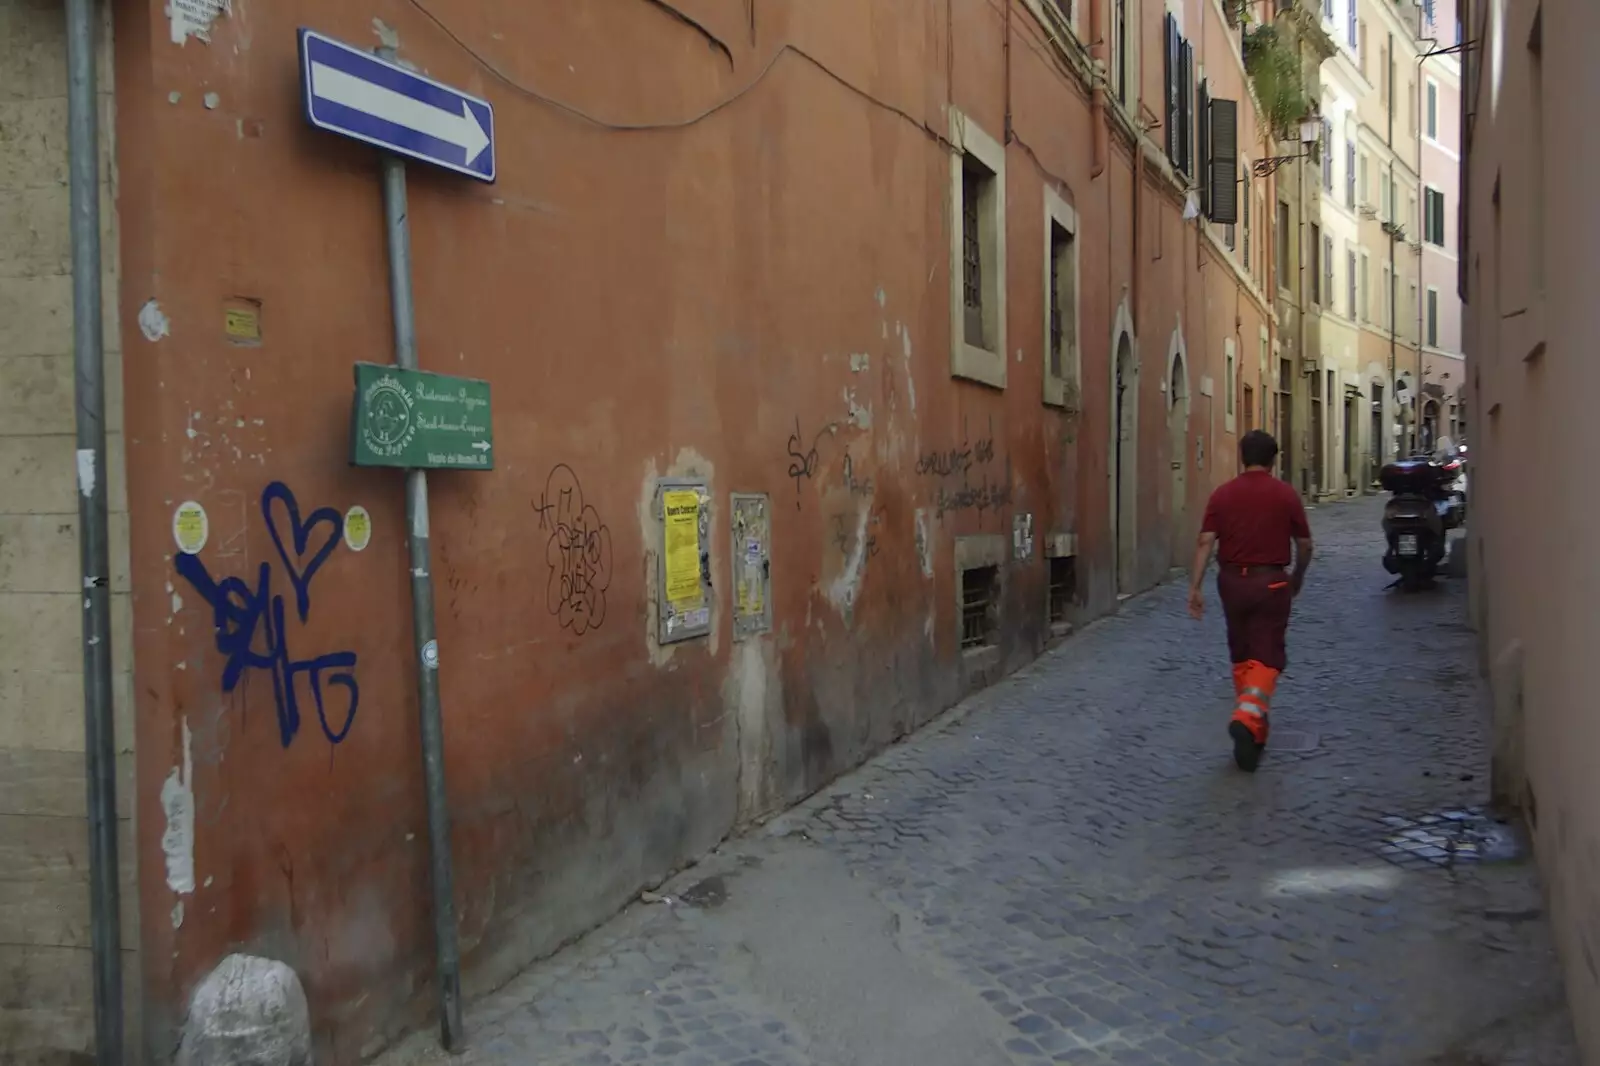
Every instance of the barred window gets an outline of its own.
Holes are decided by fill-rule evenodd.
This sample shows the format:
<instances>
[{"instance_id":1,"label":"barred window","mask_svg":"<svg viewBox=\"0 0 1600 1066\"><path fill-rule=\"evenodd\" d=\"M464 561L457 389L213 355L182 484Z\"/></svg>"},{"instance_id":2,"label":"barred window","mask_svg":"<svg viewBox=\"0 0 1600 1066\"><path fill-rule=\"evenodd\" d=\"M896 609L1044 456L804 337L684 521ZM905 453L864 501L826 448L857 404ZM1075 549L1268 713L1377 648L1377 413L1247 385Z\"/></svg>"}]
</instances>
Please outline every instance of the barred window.
<instances>
[{"instance_id":1,"label":"barred window","mask_svg":"<svg viewBox=\"0 0 1600 1066\"><path fill-rule=\"evenodd\" d=\"M981 347L984 343L983 314L983 281L984 261L981 234L981 205L985 182L993 178L982 167L969 159L963 169L962 196L963 262L963 288L965 319L965 338L968 343Z\"/></svg>"},{"instance_id":2,"label":"barred window","mask_svg":"<svg viewBox=\"0 0 1600 1066\"><path fill-rule=\"evenodd\" d=\"M1063 305L1064 287L1071 284L1071 264L1070 259L1072 236L1062 227L1052 222L1051 229L1050 292L1050 326L1049 347L1050 373L1057 377L1063 376L1065 347L1068 342L1066 331L1066 311Z\"/></svg>"},{"instance_id":3,"label":"barred window","mask_svg":"<svg viewBox=\"0 0 1600 1066\"><path fill-rule=\"evenodd\" d=\"M949 330L952 375L1002 389L1006 388L1006 230L1005 147L985 133L975 122L955 109L950 109L951 140L963 147L949 157L949 194L945 201L948 240Z\"/></svg>"},{"instance_id":4,"label":"barred window","mask_svg":"<svg viewBox=\"0 0 1600 1066\"><path fill-rule=\"evenodd\" d=\"M997 643L998 632L999 573L995 565L962 570L962 634L961 645L964 650L990 646Z\"/></svg>"}]
</instances>

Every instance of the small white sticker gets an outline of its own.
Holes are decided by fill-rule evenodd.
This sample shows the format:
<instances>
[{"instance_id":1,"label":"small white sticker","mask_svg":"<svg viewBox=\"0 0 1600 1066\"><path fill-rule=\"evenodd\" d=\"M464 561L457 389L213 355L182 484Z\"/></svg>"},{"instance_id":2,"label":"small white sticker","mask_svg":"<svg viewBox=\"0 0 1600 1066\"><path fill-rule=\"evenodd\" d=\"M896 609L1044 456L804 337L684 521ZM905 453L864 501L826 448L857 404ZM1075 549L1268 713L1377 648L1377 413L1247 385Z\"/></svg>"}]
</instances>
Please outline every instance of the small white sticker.
<instances>
[{"instance_id":1,"label":"small white sticker","mask_svg":"<svg viewBox=\"0 0 1600 1066\"><path fill-rule=\"evenodd\" d=\"M439 661L439 654L436 640L430 640L422 647L422 661L427 669L437 669Z\"/></svg>"},{"instance_id":2,"label":"small white sticker","mask_svg":"<svg viewBox=\"0 0 1600 1066\"><path fill-rule=\"evenodd\" d=\"M180 551L185 554L192 555L198 554L204 547L209 537L209 520L205 509L196 501L185 501L178 506L174 513L172 528L175 541Z\"/></svg>"},{"instance_id":3,"label":"small white sticker","mask_svg":"<svg viewBox=\"0 0 1600 1066\"><path fill-rule=\"evenodd\" d=\"M77 473L79 489L82 496L86 499L92 497L95 489L97 477L96 472L96 452L91 449L79 449L76 453Z\"/></svg>"},{"instance_id":4,"label":"small white sticker","mask_svg":"<svg viewBox=\"0 0 1600 1066\"><path fill-rule=\"evenodd\" d=\"M370 543L372 532L371 518L369 513L363 506L355 505L348 509L344 519L344 541L351 551L362 552Z\"/></svg>"}]
</instances>

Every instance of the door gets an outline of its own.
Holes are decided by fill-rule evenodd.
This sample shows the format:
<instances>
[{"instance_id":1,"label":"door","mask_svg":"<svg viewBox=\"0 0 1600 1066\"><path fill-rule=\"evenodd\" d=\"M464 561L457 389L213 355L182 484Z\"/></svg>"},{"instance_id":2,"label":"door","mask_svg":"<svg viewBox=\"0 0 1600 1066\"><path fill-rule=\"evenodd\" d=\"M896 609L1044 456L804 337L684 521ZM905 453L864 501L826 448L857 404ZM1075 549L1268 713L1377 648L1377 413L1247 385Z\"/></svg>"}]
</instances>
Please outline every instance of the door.
<instances>
[{"instance_id":1,"label":"door","mask_svg":"<svg viewBox=\"0 0 1600 1066\"><path fill-rule=\"evenodd\" d=\"M1358 467L1356 432L1356 411L1357 397L1347 395L1344 402L1343 425L1345 446L1342 453L1343 463L1341 486L1349 491L1358 488L1355 482L1355 473Z\"/></svg>"},{"instance_id":2,"label":"door","mask_svg":"<svg viewBox=\"0 0 1600 1066\"><path fill-rule=\"evenodd\" d=\"M1188 553L1190 536L1187 517L1187 447L1189 412L1189 399L1186 392L1184 363L1180 355L1172 360L1169 387L1170 405L1168 415L1169 444L1171 460L1172 565L1180 566L1189 562L1183 557Z\"/></svg>"},{"instance_id":3,"label":"door","mask_svg":"<svg viewBox=\"0 0 1600 1066\"><path fill-rule=\"evenodd\" d=\"M1329 485L1325 462L1325 401L1321 373L1313 372L1309 378L1311 389L1311 429L1313 457L1312 462L1312 477L1313 495L1320 495Z\"/></svg>"},{"instance_id":4,"label":"door","mask_svg":"<svg viewBox=\"0 0 1600 1066\"><path fill-rule=\"evenodd\" d=\"M1374 384L1373 389L1370 447L1371 461L1371 483L1376 483L1389 448L1387 435L1385 429L1384 391L1383 386Z\"/></svg>"},{"instance_id":5,"label":"door","mask_svg":"<svg viewBox=\"0 0 1600 1066\"><path fill-rule=\"evenodd\" d=\"M1119 340L1114 385L1113 516L1116 590L1119 595L1131 593L1135 579L1136 436L1137 378L1130 338L1124 333Z\"/></svg>"},{"instance_id":6,"label":"door","mask_svg":"<svg viewBox=\"0 0 1600 1066\"><path fill-rule=\"evenodd\" d=\"M1280 472L1282 479L1294 483L1297 459L1303 465L1304 457L1293 445L1292 389L1293 381L1292 361L1280 358L1277 401L1277 437L1280 447Z\"/></svg>"}]
</instances>

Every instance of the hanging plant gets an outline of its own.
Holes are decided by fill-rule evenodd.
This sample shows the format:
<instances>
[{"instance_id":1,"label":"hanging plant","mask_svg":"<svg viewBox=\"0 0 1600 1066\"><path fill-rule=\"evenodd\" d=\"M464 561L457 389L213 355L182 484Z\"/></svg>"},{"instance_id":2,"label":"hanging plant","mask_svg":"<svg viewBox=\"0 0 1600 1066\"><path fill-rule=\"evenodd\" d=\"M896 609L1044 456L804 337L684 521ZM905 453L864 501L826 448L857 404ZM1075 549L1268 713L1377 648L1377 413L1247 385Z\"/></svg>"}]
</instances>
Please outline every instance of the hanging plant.
<instances>
[{"instance_id":1,"label":"hanging plant","mask_svg":"<svg viewBox=\"0 0 1600 1066\"><path fill-rule=\"evenodd\" d=\"M1306 91L1300 59L1291 43L1284 40L1272 24L1264 24L1245 34L1242 43L1243 58L1266 123L1273 134L1281 139L1291 139L1293 127L1310 112L1310 99Z\"/></svg>"}]
</instances>

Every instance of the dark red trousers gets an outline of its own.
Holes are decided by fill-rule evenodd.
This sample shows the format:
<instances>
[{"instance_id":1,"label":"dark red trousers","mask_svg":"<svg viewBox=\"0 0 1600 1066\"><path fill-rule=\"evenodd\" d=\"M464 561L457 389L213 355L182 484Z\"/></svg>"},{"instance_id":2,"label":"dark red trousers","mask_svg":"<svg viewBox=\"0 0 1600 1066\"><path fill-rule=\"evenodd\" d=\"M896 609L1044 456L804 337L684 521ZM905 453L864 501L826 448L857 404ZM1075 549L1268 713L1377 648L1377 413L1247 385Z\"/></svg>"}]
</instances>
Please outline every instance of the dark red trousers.
<instances>
[{"instance_id":1,"label":"dark red trousers","mask_svg":"<svg viewBox=\"0 0 1600 1066\"><path fill-rule=\"evenodd\" d=\"M1236 664L1255 661L1279 673L1286 667L1286 635L1293 599L1288 572L1281 568L1245 568L1224 565L1219 567L1217 584L1225 618L1231 661Z\"/></svg>"}]
</instances>

